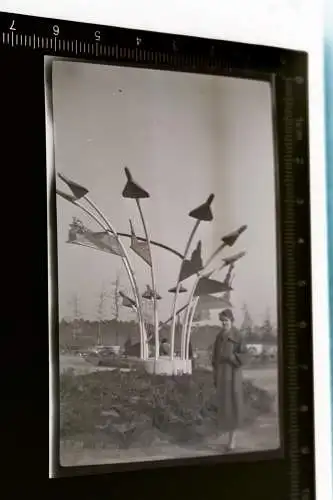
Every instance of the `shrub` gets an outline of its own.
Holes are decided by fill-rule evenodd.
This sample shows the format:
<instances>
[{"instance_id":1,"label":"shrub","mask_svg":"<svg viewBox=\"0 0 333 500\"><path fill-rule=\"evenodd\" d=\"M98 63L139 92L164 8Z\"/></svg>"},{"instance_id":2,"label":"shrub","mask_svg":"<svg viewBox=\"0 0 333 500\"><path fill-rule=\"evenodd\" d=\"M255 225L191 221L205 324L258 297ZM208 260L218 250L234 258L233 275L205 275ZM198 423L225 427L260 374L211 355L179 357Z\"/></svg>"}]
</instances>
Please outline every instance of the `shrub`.
<instances>
[{"instance_id":1,"label":"shrub","mask_svg":"<svg viewBox=\"0 0 333 500\"><path fill-rule=\"evenodd\" d=\"M91 446L91 443L104 443L99 446L113 446L124 448L134 445L147 446L155 439L165 439L169 442L199 441L210 434L215 430L216 408L214 403L215 391L212 381L212 373L199 369L190 376L171 377L159 375L149 375L140 370L125 373L120 371L103 371L78 376L69 371L62 373L60 383L60 397L61 403L60 414L61 436L62 440L83 441L85 446ZM256 387L249 381L244 381L244 394L246 423L251 423L258 416L273 411L274 398L267 392Z\"/></svg>"}]
</instances>

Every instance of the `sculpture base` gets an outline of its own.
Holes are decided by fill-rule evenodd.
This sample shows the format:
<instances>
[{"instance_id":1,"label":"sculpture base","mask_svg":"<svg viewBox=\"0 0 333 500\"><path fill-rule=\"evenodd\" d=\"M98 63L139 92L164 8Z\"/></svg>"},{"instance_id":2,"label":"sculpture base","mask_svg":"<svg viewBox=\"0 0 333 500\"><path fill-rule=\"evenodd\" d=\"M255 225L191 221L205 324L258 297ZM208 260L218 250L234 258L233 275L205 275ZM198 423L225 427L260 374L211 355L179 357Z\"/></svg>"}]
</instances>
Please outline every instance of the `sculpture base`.
<instances>
[{"instance_id":1,"label":"sculpture base","mask_svg":"<svg viewBox=\"0 0 333 500\"><path fill-rule=\"evenodd\" d=\"M192 360L184 360L176 357L172 360L166 356L162 356L156 360L152 358L143 361L145 368L146 372L150 374L165 375L171 376L175 375L179 375L192 374Z\"/></svg>"},{"instance_id":2,"label":"sculpture base","mask_svg":"<svg viewBox=\"0 0 333 500\"><path fill-rule=\"evenodd\" d=\"M121 351L121 346L117 345L97 345L95 348L96 352L107 350L117 356L119 356Z\"/></svg>"},{"instance_id":3,"label":"sculpture base","mask_svg":"<svg viewBox=\"0 0 333 500\"><path fill-rule=\"evenodd\" d=\"M120 355L121 347L122 346L117 345L114 345L110 346L111 353L112 351L115 355L119 356Z\"/></svg>"}]
</instances>

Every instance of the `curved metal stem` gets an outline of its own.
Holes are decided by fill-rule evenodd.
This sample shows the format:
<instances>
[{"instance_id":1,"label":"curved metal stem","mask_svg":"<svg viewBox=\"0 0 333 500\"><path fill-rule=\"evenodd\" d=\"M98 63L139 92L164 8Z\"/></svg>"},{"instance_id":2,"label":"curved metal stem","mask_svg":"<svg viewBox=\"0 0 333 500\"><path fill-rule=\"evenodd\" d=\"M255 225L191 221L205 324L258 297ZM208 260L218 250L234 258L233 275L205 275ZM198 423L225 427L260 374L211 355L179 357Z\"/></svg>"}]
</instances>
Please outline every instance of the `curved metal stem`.
<instances>
[{"instance_id":1,"label":"curved metal stem","mask_svg":"<svg viewBox=\"0 0 333 500\"><path fill-rule=\"evenodd\" d=\"M186 344L184 357L187 361L189 358L189 350L190 338L192 327L193 320L198 301L199 301L199 297L196 297L193 301L191 305L191 311L189 319L188 327L186 333Z\"/></svg>"},{"instance_id":2,"label":"curved metal stem","mask_svg":"<svg viewBox=\"0 0 333 500\"><path fill-rule=\"evenodd\" d=\"M181 259L183 259L183 255L179 252L172 248L159 242L154 241L150 239L150 245L152 246L156 246L161 248L172 253ZM131 234L118 232L119 233L117 233L119 237L131 238L132 236ZM136 239L143 242L147 242L146 238L140 237L136 235ZM223 266L221 266L221 270Z\"/></svg>"},{"instance_id":3,"label":"curved metal stem","mask_svg":"<svg viewBox=\"0 0 333 500\"><path fill-rule=\"evenodd\" d=\"M176 289L173 302L172 309L172 315L171 336L171 340L170 359L172 360L174 357L174 346L175 336L176 314L176 310L178 297L181 284L180 278L183 265L188 253L191 244L198 227L200 223L200 220L196 220L195 224L191 232L187 243L185 249L184 254L180 268L177 281Z\"/></svg>"},{"instance_id":4,"label":"curved metal stem","mask_svg":"<svg viewBox=\"0 0 333 500\"><path fill-rule=\"evenodd\" d=\"M166 325L172 320L173 316L170 316L168 319L163 322L160 323L159 328L160 329L164 326ZM177 317L181 312L185 310L187 306L187 304L177 310L175 314L176 314Z\"/></svg>"},{"instance_id":5,"label":"curved metal stem","mask_svg":"<svg viewBox=\"0 0 333 500\"><path fill-rule=\"evenodd\" d=\"M235 264L233 263L228 265L230 266L229 267L225 278L225 282L229 284L231 287L232 277L232 272L235 267ZM217 272L221 270L224 266L220 267L215 271Z\"/></svg>"},{"instance_id":6,"label":"curved metal stem","mask_svg":"<svg viewBox=\"0 0 333 500\"><path fill-rule=\"evenodd\" d=\"M105 231L115 236L114 232L109 228L104 225L96 215L83 205L77 201L72 200L71 204L72 203L79 208L84 212L91 218ZM145 329L143 324L140 320L139 308L138 306L137 311L139 319L140 336L141 352L141 357L143 357L145 352L145 337L146 339ZM127 272L132 288L135 299L137 294L135 284L135 279L131 272L131 269L125 257L121 257ZM120 246L121 244L120 240L119 242ZM139 302L136 303L139 304Z\"/></svg>"},{"instance_id":7,"label":"curved metal stem","mask_svg":"<svg viewBox=\"0 0 333 500\"><path fill-rule=\"evenodd\" d=\"M150 240L150 245L159 247L173 254L181 259L183 259L183 255L181 253L174 249L162 243L152 240ZM118 236L122 237L131 238L132 236L131 234L118 232ZM140 241L145 242L148 240L147 239L142 237L136 236L136 238Z\"/></svg>"},{"instance_id":8,"label":"curved metal stem","mask_svg":"<svg viewBox=\"0 0 333 500\"><path fill-rule=\"evenodd\" d=\"M202 271L204 271L210 264L213 260L227 245L223 242L218 247L211 255L208 259Z\"/></svg>"},{"instance_id":9,"label":"curved metal stem","mask_svg":"<svg viewBox=\"0 0 333 500\"><path fill-rule=\"evenodd\" d=\"M188 325L186 325L185 335L186 335L185 359L189 360L189 346L193 320L199 297L193 301L192 306L191 314ZM228 284L231 285L231 278L232 270L233 270L235 266L234 264L230 264L224 281ZM214 273L221 271L221 267L218 267L217 269L212 272Z\"/></svg>"},{"instance_id":10,"label":"curved metal stem","mask_svg":"<svg viewBox=\"0 0 333 500\"><path fill-rule=\"evenodd\" d=\"M131 284L134 296L138 305L137 309L139 322L142 333L142 347L141 356L144 360L148 358L148 350L147 337L145 329L143 314L143 310L141 298L134 271L130 259L126 250L116 231L108 219L95 203L85 194L84 198L89 204L100 216L116 239L122 250L124 255L124 261L126 261L126 267Z\"/></svg>"},{"instance_id":11,"label":"curved metal stem","mask_svg":"<svg viewBox=\"0 0 333 500\"><path fill-rule=\"evenodd\" d=\"M190 294L187 304L187 306L184 323L183 324L181 340L181 358L185 360L185 355L186 341L189 322L189 320L191 309L191 304L193 303L194 295L197 285L201 277L201 273L198 273L192 288Z\"/></svg>"},{"instance_id":12,"label":"curved metal stem","mask_svg":"<svg viewBox=\"0 0 333 500\"><path fill-rule=\"evenodd\" d=\"M193 301L195 291L199 281L204 275L205 271L210 264L217 255L225 248L226 244L222 243L211 255L208 259L206 263L203 268L197 275L190 294L188 301L188 307L187 307L185 319L182 330L181 347L181 355L182 359L185 359L185 355L187 340L189 325L190 327L189 321L191 309L191 305Z\"/></svg>"},{"instance_id":13,"label":"curved metal stem","mask_svg":"<svg viewBox=\"0 0 333 500\"><path fill-rule=\"evenodd\" d=\"M192 305L193 309L193 311L191 311L191 314L188 325L186 325L186 329L185 333L186 337L186 344L185 359L188 359L189 355L189 351L190 339L192 328L193 319L196 308L198 304L199 298L196 302L194 298L194 300ZM224 282L231 286L231 274L235 266L235 264L230 264L229 267L228 271L224 279ZM219 272L220 270L221 272L221 266L214 270L213 271L214 274ZM211 274L213 273L208 273Z\"/></svg>"},{"instance_id":14,"label":"curved metal stem","mask_svg":"<svg viewBox=\"0 0 333 500\"><path fill-rule=\"evenodd\" d=\"M186 325L185 336L185 340L186 344L185 349L185 359L188 360L189 358L189 350L190 338L192 329L192 325L195 312L199 300L199 296L197 298L193 300L191 314L189 320L188 325ZM231 264L228 269L227 274L224 281L230 285L231 277L232 270L234 269L235 265ZM217 273L221 270L221 266L214 270L213 269L213 273Z\"/></svg>"},{"instance_id":15,"label":"curved metal stem","mask_svg":"<svg viewBox=\"0 0 333 500\"><path fill-rule=\"evenodd\" d=\"M151 283L152 281L153 299L154 321L154 327L155 349L155 359L159 359L159 325L158 321L157 298L157 294L155 278L154 270L154 266L152 257L150 237L142 209L141 204L139 199L136 199L137 206L139 211L144 231L149 252L150 257Z\"/></svg>"}]
</instances>

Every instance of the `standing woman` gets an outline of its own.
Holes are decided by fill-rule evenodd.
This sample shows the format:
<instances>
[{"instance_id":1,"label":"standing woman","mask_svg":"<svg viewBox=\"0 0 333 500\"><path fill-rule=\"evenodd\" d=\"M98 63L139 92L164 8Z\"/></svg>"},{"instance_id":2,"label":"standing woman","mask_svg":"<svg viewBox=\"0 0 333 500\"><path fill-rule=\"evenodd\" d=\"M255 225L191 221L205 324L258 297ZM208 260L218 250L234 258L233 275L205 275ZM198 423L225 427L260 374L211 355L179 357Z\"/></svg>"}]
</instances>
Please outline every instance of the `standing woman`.
<instances>
[{"instance_id":1,"label":"standing woman","mask_svg":"<svg viewBox=\"0 0 333 500\"><path fill-rule=\"evenodd\" d=\"M234 326L234 317L231 309L225 309L219 314L219 318L222 324L222 328L216 338L213 349L212 358L212 362L218 409L218 429L223 435L228 434L227 450L233 450L235 447L235 442L236 430L242 426L243 414L243 387L242 366L246 360L246 347L242 341L239 333Z\"/></svg>"}]
</instances>

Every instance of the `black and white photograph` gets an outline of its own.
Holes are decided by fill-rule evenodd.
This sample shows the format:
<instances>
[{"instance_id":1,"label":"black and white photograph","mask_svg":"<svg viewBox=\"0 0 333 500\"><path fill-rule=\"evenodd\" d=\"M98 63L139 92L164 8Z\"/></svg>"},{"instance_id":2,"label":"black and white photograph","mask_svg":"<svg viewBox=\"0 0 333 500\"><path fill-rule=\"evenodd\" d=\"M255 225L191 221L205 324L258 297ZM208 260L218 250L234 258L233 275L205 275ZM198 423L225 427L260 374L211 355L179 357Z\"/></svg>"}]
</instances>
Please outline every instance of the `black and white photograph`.
<instances>
[{"instance_id":1,"label":"black and white photograph","mask_svg":"<svg viewBox=\"0 0 333 500\"><path fill-rule=\"evenodd\" d=\"M157 461L223 455L242 455L257 452L271 452L280 448L279 391L279 348L281 335L279 308L276 165L274 142L272 88L266 81L225 76L96 64L54 59L52 63L52 125L54 162L48 168L56 183L56 240L58 301L59 380L60 400L60 464L65 467Z\"/></svg>"}]
</instances>

